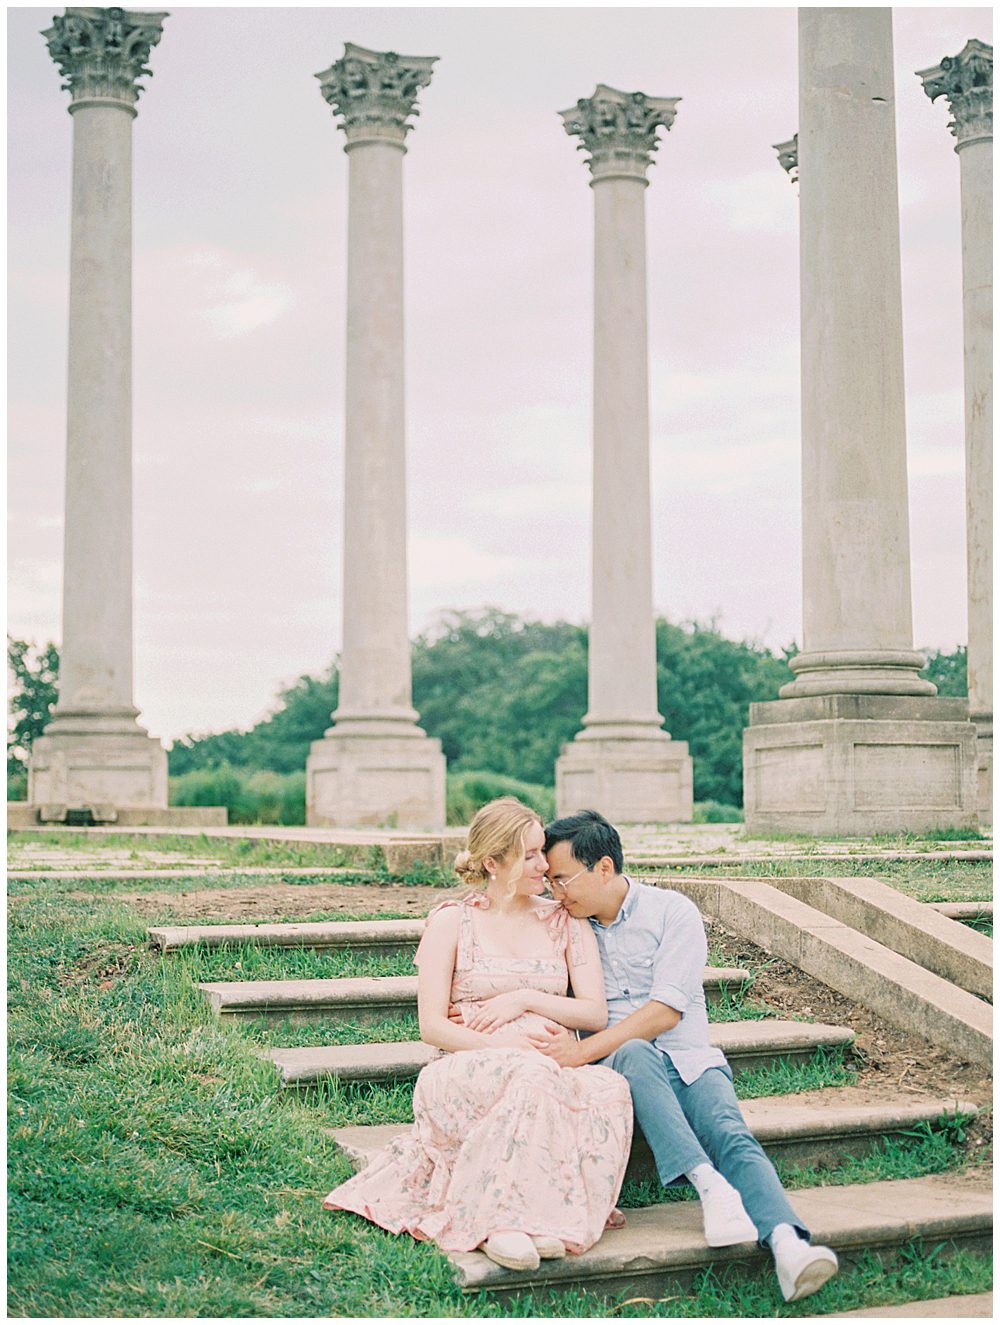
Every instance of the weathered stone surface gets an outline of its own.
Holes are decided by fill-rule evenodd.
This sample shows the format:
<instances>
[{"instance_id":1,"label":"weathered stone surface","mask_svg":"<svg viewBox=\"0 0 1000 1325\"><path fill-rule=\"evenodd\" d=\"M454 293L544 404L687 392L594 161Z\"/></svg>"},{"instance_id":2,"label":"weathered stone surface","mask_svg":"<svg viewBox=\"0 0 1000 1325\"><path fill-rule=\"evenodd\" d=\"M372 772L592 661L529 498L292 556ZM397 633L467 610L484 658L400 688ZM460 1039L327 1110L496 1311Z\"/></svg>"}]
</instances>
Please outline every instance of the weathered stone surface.
<instances>
[{"instance_id":1,"label":"weathered stone surface","mask_svg":"<svg viewBox=\"0 0 1000 1325\"><path fill-rule=\"evenodd\" d=\"M951 919L965 922L982 918L993 918L993 901L947 901L936 903L924 903L930 908Z\"/></svg>"},{"instance_id":2,"label":"weathered stone surface","mask_svg":"<svg viewBox=\"0 0 1000 1325\"><path fill-rule=\"evenodd\" d=\"M280 1070L284 1085L303 1085L325 1076L332 1076L342 1080L378 1080L411 1078L438 1054L437 1050L418 1042L353 1046L316 1046L269 1049L265 1054ZM818 1047L845 1046L853 1042L854 1034L850 1029L819 1024L764 1020L710 1025L710 1040L726 1054L735 1073L755 1067L768 1065L782 1058L797 1060L811 1056Z\"/></svg>"},{"instance_id":3,"label":"weathered stone surface","mask_svg":"<svg viewBox=\"0 0 1000 1325\"><path fill-rule=\"evenodd\" d=\"M874 878L770 878L770 885L845 923L965 990L989 999L993 994L993 942L987 936L979 934Z\"/></svg>"},{"instance_id":4,"label":"weathered stone surface","mask_svg":"<svg viewBox=\"0 0 1000 1325\"><path fill-rule=\"evenodd\" d=\"M197 944L214 947L235 943L252 942L262 946L328 948L353 948L382 955L413 951L423 931L424 920L387 920L358 922L296 922L257 925L249 924L194 926L155 926L148 930L151 942L165 951Z\"/></svg>"},{"instance_id":5,"label":"weathered stone surface","mask_svg":"<svg viewBox=\"0 0 1000 1325\"><path fill-rule=\"evenodd\" d=\"M537 1271L514 1272L502 1269L480 1252L456 1253L449 1256L463 1290L508 1293L531 1291L532 1295L575 1287L622 1296L659 1297L683 1287L706 1265L741 1265L758 1272L771 1265L770 1253L750 1242L723 1249L709 1249L705 1244L697 1202L683 1202L629 1211L626 1229L607 1232L595 1246L581 1256L542 1262ZM989 1248L992 1237L992 1196L987 1176L975 1183L943 1176L809 1189L793 1193L794 1207L811 1230L814 1241L833 1246L845 1266L871 1252L890 1258L898 1247L920 1236L942 1245L942 1256L953 1246Z\"/></svg>"},{"instance_id":6,"label":"weathered stone surface","mask_svg":"<svg viewBox=\"0 0 1000 1325\"><path fill-rule=\"evenodd\" d=\"M867 1307L852 1311L828 1313L823 1319L844 1318L880 1319L887 1318L925 1319L993 1318L993 1293L960 1295L881 1307Z\"/></svg>"},{"instance_id":7,"label":"weathered stone surface","mask_svg":"<svg viewBox=\"0 0 1000 1325\"><path fill-rule=\"evenodd\" d=\"M846 1157L866 1154L885 1137L897 1135L921 1123L936 1124L942 1116L958 1112L975 1115L979 1112L974 1103L955 1098L926 1098L915 1101L859 1104L854 1088L827 1088L821 1101L811 1094L805 1103L797 1096L769 1097L743 1102L741 1108L750 1129L771 1156L801 1167L837 1167ZM390 1124L323 1129L338 1145L356 1170L365 1166L376 1152L408 1130L408 1125ZM654 1177L654 1164L640 1129L635 1130L627 1178L642 1179Z\"/></svg>"},{"instance_id":8,"label":"weathered stone surface","mask_svg":"<svg viewBox=\"0 0 1000 1325\"><path fill-rule=\"evenodd\" d=\"M215 1012L222 1016L252 1016L271 1015L298 1022L335 1017L366 1023L376 1022L385 1015L415 1013L417 1004L417 976L218 982L201 983L198 987L208 998ZM725 990L736 990L751 977L745 969L706 967L703 982L707 1001L717 1001Z\"/></svg>"},{"instance_id":9,"label":"weathered stone surface","mask_svg":"<svg viewBox=\"0 0 1000 1325\"><path fill-rule=\"evenodd\" d=\"M703 879L682 878L672 879L672 886L693 899L702 911L772 952L906 1030L920 1034L957 1057L992 1065L992 1010L986 1003L847 925L795 899L759 879Z\"/></svg>"},{"instance_id":10,"label":"weathered stone surface","mask_svg":"<svg viewBox=\"0 0 1000 1325\"><path fill-rule=\"evenodd\" d=\"M921 832L945 826L978 828L976 730L968 720L963 701L944 697L873 695L824 695L752 704L743 739L746 825L748 833L792 830L818 834L866 836L875 833L905 831Z\"/></svg>"}]
</instances>

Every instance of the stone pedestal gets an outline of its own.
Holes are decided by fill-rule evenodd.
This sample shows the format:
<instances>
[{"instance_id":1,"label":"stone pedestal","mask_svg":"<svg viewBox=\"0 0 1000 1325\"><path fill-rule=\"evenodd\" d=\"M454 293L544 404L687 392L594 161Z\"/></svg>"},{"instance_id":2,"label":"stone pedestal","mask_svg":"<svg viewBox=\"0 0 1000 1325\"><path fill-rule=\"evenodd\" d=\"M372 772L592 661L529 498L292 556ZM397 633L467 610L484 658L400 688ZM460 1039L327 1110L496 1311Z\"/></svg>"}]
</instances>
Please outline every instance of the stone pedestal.
<instances>
[{"instance_id":1,"label":"stone pedestal","mask_svg":"<svg viewBox=\"0 0 1000 1325\"><path fill-rule=\"evenodd\" d=\"M963 294L968 597L968 680L969 714L979 735L978 760L980 772L979 804L983 823L992 822L992 608L993 586L992 553L992 200L992 93L993 49L988 44L972 39L955 57L946 57L937 67L917 72L930 99L946 96L954 119L950 123L960 164Z\"/></svg>"},{"instance_id":2,"label":"stone pedestal","mask_svg":"<svg viewBox=\"0 0 1000 1325\"><path fill-rule=\"evenodd\" d=\"M745 816L748 832L799 832L808 834L863 836L904 831L920 832L945 826L974 829L977 823L976 733L966 717L965 701L959 698L859 695L833 695L751 704L750 725L744 732Z\"/></svg>"},{"instance_id":3,"label":"stone pedestal","mask_svg":"<svg viewBox=\"0 0 1000 1325\"><path fill-rule=\"evenodd\" d=\"M418 715L412 706L407 605L403 281L403 156L419 90L430 82L435 57L413 57L375 52L347 43L344 57L318 76L324 98L342 120L349 170L343 639L338 710L323 740L313 743L307 763L307 823L319 826L381 825L415 829L441 829L445 815L445 762L439 741L428 737L416 724Z\"/></svg>"},{"instance_id":4,"label":"stone pedestal","mask_svg":"<svg viewBox=\"0 0 1000 1325\"><path fill-rule=\"evenodd\" d=\"M340 734L335 726L322 740L313 742L307 764L307 787L308 823L312 826L371 826L429 831L439 831L445 820L445 761L439 742L416 730L416 737L377 735L369 738L355 734Z\"/></svg>"},{"instance_id":5,"label":"stone pedestal","mask_svg":"<svg viewBox=\"0 0 1000 1325\"><path fill-rule=\"evenodd\" d=\"M975 798L975 733L960 702L938 699L933 684L917 675L926 660L913 648L903 378L902 320L891 13L887 8L799 8L800 119L797 141L781 145L785 168L797 165L800 202L803 568L803 651L789 663L796 679L781 689L781 701L750 705L750 727L744 735L744 799L747 830L866 834L930 827L968 827Z\"/></svg>"},{"instance_id":6,"label":"stone pedestal","mask_svg":"<svg viewBox=\"0 0 1000 1325\"><path fill-rule=\"evenodd\" d=\"M139 724L133 702L131 376L131 133L146 60L160 38L164 14L99 8L70 8L43 35L72 95L73 137L72 222L70 262L69 353L62 636L58 702L44 734L35 741L29 764L28 803L34 810L73 812L97 809L106 817L127 808L132 814L167 810L167 756Z\"/></svg>"},{"instance_id":7,"label":"stone pedestal","mask_svg":"<svg viewBox=\"0 0 1000 1325\"><path fill-rule=\"evenodd\" d=\"M575 740L565 745L556 765L556 800L558 815L572 814L584 809L597 809L616 824L690 822L692 817L693 791L693 767L686 742L671 740L664 731L659 734L659 739L596 738L583 731Z\"/></svg>"},{"instance_id":8,"label":"stone pedestal","mask_svg":"<svg viewBox=\"0 0 1000 1325\"><path fill-rule=\"evenodd\" d=\"M556 808L560 815L592 807L618 823L690 821L692 814L692 767L686 743L672 741L657 710L655 636L652 594L651 521L644 194L658 127L671 127L679 98L652 98L599 85L593 97L562 113L565 127L588 153L595 210L595 239L592 607L588 667L589 702L582 732L564 749L556 765Z\"/></svg>"}]
</instances>

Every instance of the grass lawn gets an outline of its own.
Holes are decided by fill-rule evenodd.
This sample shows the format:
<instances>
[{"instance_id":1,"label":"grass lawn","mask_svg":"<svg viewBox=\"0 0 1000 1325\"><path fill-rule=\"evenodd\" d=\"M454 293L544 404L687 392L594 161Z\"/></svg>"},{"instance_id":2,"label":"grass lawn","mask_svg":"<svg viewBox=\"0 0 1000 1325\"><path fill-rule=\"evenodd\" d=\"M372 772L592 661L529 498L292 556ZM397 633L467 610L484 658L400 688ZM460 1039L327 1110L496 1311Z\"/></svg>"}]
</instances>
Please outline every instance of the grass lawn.
<instances>
[{"instance_id":1,"label":"grass lawn","mask_svg":"<svg viewBox=\"0 0 1000 1325\"><path fill-rule=\"evenodd\" d=\"M607 1316L610 1306L594 1296L571 1293L554 1305L464 1298L452 1282L447 1260L431 1246L385 1233L358 1219L321 1211L322 1196L350 1172L323 1127L408 1120L412 1086L348 1087L329 1082L309 1093L279 1092L272 1068L256 1056L260 1042L275 1042L273 1026L219 1024L192 985L198 979L278 974L269 959L280 956L280 975L334 973L324 953L322 973L307 965L318 953L257 952L261 967L232 966L234 951L162 956L146 946L146 922L109 894L75 899L54 885L18 885L9 913L9 1133L8 1310L19 1316L407 1317ZM661 1300L612 1304L615 1316L800 1316L870 1304L977 1291L989 1287L989 1258L967 1252L948 1260L933 1246L912 1245L889 1272L869 1259L799 1306L785 1307L769 1274L758 1280L706 1271L689 1292ZM856 1181L937 1171L965 1162L957 1136L925 1137L844 1170ZM743 1075L737 1086L744 1098L851 1081L841 1055L821 1055L811 1064ZM315 1041L317 1029L329 1039L331 1028L313 1026L287 1029ZM753 1005L734 996L723 1010L734 1016ZM788 1174L794 1186L816 1181L815 1173ZM412 1034L412 1023L395 1017L396 1032Z\"/></svg>"}]
</instances>

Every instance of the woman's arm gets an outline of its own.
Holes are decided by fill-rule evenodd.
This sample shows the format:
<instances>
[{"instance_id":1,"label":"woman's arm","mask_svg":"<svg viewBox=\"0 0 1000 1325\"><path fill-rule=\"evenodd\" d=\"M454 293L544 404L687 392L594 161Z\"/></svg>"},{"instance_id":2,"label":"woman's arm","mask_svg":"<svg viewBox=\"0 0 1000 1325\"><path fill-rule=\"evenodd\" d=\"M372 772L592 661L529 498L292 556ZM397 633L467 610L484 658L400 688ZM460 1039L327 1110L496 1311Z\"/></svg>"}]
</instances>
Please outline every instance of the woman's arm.
<instances>
[{"instance_id":1,"label":"woman's arm","mask_svg":"<svg viewBox=\"0 0 1000 1325\"><path fill-rule=\"evenodd\" d=\"M484 1001L482 1007L469 1020L469 1025L477 1030L493 1029L526 1012L534 1012L550 1019L569 1029L597 1031L607 1026L607 1009L602 971L596 938L588 922L569 918L568 925L577 927L577 942L571 941L567 947L567 960L573 997L560 996L529 989L497 995Z\"/></svg>"},{"instance_id":2,"label":"woman's arm","mask_svg":"<svg viewBox=\"0 0 1000 1325\"><path fill-rule=\"evenodd\" d=\"M420 945L419 955L417 1004L421 1039L426 1043L450 1052L496 1047L534 1048L526 1038L512 1032L505 1036L491 1036L449 1020L448 1010L457 954L458 934L461 917L460 908L449 906L430 919Z\"/></svg>"}]
</instances>

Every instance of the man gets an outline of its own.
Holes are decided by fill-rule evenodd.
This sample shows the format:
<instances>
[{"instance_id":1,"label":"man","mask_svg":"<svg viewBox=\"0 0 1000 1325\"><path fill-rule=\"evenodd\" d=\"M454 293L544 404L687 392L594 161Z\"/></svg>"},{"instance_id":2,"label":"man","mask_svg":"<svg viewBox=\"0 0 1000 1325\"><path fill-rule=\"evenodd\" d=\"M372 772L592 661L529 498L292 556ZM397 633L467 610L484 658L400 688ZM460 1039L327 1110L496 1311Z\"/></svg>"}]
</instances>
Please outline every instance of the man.
<instances>
[{"instance_id":1,"label":"man","mask_svg":"<svg viewBox=\"0 0 1000 1325\"><path fill-rule=\"evenodd\" d=\"M541 1049L564 1067L600 1062L628 1079L636 1118L648 1142L664 1185L687 1176L701 1199L706 1239L714 1248L752 1239L770 1247L784 1300L794 1302L816 1291L837 1271L837 1255L827 1247L810 1245L808 1232L794 1212L772 1164L745 1124L732 1085L732 1073L722 1052L710 1045L702 977L708 948L698 907L678 892L639 884L624 875L621 840L615 828L597 812L586 811L552 822L546 829L545 847L551 891L573 917L589 918L600 948L609 1014L609 1027L578 1040L568 1031L551 1032Z\"/></svg>"}]
</instances>

